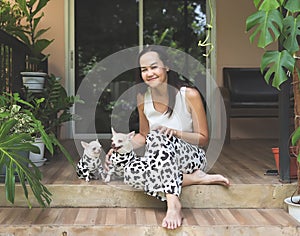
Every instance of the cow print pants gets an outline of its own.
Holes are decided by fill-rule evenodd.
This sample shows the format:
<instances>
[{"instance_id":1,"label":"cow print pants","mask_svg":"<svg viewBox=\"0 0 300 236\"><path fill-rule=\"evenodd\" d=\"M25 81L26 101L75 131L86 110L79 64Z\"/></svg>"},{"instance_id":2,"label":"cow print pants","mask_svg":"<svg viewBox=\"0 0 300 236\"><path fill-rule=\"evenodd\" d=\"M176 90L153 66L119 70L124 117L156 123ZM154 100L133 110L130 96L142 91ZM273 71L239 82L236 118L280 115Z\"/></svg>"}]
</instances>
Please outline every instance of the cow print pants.
<instances>
[{"instance_id":1,"label":"cow print pants","mask_svg":"<svg viewBox=\"0 0 300 236\"><path fill-rule=\"evenodd\" d=\"M183 174L189 174L199 169L204 170L207 163L205 152L204 150L195 145L190 144L178 138L173 136L169 138L165 135L161 134L157 131L151 131L146 138L146 143L145 156L136 158L125 167L124 180L125 183L137 189L145 191L146 194L153 196L163 201L166 201L166 193L179 196L181 192L183 178Z\"/></svg>"}]
</instances>

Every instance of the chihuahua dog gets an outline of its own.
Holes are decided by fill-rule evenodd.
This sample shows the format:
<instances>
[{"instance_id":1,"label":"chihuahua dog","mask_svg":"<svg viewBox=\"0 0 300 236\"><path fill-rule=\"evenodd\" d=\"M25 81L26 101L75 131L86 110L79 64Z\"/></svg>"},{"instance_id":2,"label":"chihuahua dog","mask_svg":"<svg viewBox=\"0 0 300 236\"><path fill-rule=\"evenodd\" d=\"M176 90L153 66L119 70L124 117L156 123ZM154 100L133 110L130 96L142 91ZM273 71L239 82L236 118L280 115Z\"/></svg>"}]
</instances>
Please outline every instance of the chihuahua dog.
<instances>
[{"instance_id":1,"label":"chihuahua dog","mask_svg":"<svg viewBox=\"0 0 300 236\"><path fill-rule=\"evenodd\" d=\"M127 134L116 132L112 127L112 147L113 151L111 156L110 159L111 164L108 166L109 168L106 175L105 182L109 182L111 178L112 174L114 174L119 177L124 177L124 168L132 159L136 157L136 155L133 150L133 147L131 143L131 139L135 136L135 132L133 131Z\"/></svg>"},{"instance_id":2,"label":"chihuahua dog","mask_svg":"<svg viewBox=\"0 0 300 236\"><path fill-rule=\"evenodd\" d=\"M97 138L96 140L92 141L89 143L82 141L81 142L82 147L84 148L84 152L76 167L76 171L77 175L80 179L84 179L88 182L91 179L98 179L101 177L104 181L105 177L105 173L100 156L101 156L102 148L101 144L99 142Z\"/></svg>"}]
</instances>

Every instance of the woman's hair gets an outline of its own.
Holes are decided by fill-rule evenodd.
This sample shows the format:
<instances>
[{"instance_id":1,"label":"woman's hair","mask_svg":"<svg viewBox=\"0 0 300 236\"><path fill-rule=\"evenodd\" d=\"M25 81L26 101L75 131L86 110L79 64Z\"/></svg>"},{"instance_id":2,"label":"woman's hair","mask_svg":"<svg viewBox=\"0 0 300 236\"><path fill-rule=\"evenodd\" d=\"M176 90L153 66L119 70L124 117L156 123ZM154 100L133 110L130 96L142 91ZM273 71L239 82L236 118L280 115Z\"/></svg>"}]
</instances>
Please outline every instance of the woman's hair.
<instances>
[{"instance_id":1,"label":"woman's hair","mask_svg":"<svg viewBox=\"0 0 300 236\"><path fill-rule=\"evenodd\" d=\"M176 95L179 89L184 86L193 87L189 81L181 79L178 73L172 70L173 67L166 52L160 47L153 45L144 48L139 54L137 62L138 63L138 67L136 79L136 83L139 84L144 84L141 86L139 86L139 92L143 94L146 92L148 86L145 84L142 78L141 73L140 62L140 58L145 54L149 52L155 52L158 54L159 58L163 63L166 66L170 68L170 70L166 72L168 77L167 82L169 86L168 87L167 85L169 98L167 114L169 114L169 118L172 115L175 104L175 101Z\"/></svg>"}]
</instances>

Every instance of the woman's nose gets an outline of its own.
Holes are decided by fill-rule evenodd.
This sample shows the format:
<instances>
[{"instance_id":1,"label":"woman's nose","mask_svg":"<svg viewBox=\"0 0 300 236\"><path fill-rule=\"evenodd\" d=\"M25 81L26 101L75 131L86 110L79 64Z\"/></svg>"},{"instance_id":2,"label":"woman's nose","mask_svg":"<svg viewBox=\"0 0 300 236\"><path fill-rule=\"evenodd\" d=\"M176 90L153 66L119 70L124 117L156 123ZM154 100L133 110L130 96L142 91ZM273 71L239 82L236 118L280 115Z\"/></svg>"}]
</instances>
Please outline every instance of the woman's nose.
<instances>
[{"instance_id":1,"label":"woman's nose","mask_svg":"<svg viewBox=\"0 0 300 236\"><path fill-rule=\"evenodd\" d=\"M153 74L153 70L152 69L148 69L147 72L147 76L152 76Z\"/></svg>"}]
</instances>

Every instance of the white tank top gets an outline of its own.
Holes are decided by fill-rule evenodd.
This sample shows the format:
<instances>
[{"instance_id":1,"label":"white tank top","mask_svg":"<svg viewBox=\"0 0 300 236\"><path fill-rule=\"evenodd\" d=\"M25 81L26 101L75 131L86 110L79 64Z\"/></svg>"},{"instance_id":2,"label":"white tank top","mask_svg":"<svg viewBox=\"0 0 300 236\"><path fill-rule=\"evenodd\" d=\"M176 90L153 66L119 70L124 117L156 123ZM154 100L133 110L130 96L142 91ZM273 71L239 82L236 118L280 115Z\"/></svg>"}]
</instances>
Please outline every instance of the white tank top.
<instances>
[{"instance_id":1,"label":"white tank top","mask_svg":"<svg viewBox=\"0 0 300 236\"><path fill-rule=\"evenodd\" d=\"M159 126L163 126L174 129L186 132L192 132L193 130L191 113L187 110L186 99L185 100L186 87L181 87L179 92L176 94L176 98L174 109L170 118L168 114L159 112L155 110L153 103L150 89L147 90L144 96L144 113L149 122L150 130L157 128Z\"/></svg>"}]
</instances>

